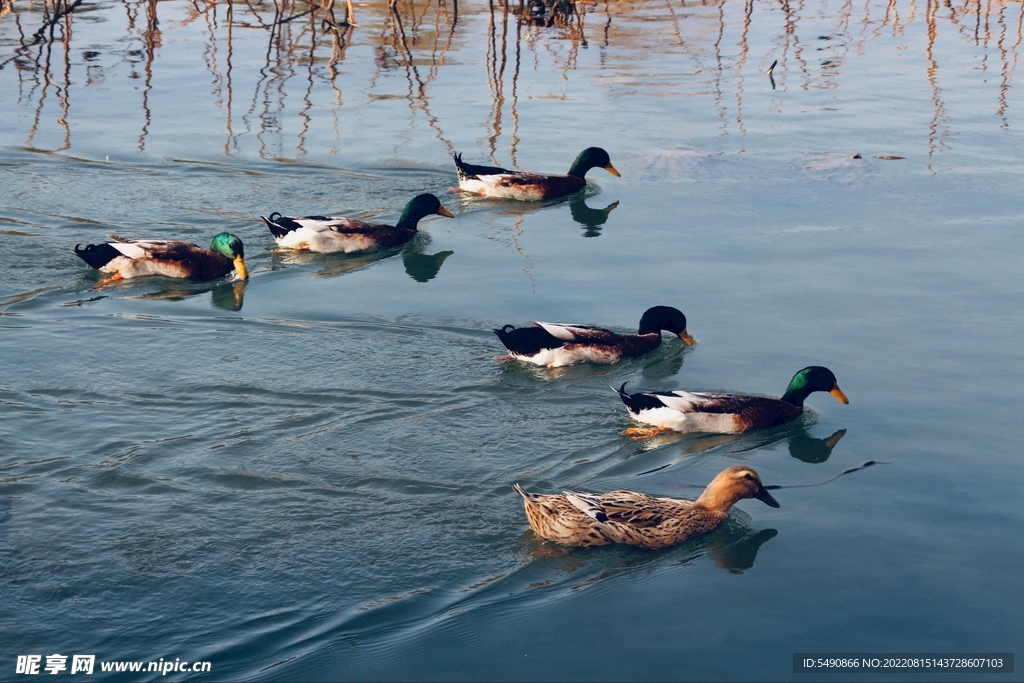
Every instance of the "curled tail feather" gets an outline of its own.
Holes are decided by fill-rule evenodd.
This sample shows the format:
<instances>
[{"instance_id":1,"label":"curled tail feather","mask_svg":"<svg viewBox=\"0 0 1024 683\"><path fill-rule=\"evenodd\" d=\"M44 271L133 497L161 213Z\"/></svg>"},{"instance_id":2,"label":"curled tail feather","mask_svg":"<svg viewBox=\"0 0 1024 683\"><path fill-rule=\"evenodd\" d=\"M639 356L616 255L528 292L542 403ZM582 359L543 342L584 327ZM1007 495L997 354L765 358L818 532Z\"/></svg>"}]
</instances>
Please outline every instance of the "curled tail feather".
<instances>
[{"instance_id":1,"label":"curled tail feather","mask_svg":"<svg viewBox=\"0 0 1024 683\"><path fill-rule=\"evenodd\" d=\"M109 244L105 243L97 245L90 244L81 249L79 244L74 247L74 253L94 269L100 269L114 259L122 256L121 252Z\"/></svg>"},{"instance_id":2,"label":"curled tail feather","mask_svg":"<svg viewBox=\"0 0 1024 683\"><path fill-rule=\"evenodd\" d=\"M293 220L283 216L279 212L274 212L267 216L261 216L270 231L275 238L281 238L285 236L290 232L295 230L301 226Z\"/></svg>"}]
</instances>

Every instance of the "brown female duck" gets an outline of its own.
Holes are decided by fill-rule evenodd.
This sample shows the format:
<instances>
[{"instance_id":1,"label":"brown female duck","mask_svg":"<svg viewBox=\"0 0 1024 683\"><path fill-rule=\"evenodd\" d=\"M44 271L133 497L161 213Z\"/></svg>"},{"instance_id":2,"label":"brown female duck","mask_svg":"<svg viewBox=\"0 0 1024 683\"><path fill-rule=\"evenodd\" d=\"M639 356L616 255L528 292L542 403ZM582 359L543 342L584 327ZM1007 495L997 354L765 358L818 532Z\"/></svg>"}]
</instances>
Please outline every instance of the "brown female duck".
<instances>
[{"instance_id":1,"label":"brown female duck","mask_svg":"<svg viewBox=\"0 0 1024 683\"><path fill-rule=\"evenodd\" d=\"M598 495L566 491L560 494L548 495L529 493L516 483L513 488L523 497L527 517L532 529L544 538L563 545L588 547L619 543L650 549L666 547L711 532L725 521L732 506L743 498L756 498L775 508L780 505L763 486L757 473L748 466L732 466L719 473L696 501L652 497L642 493L620 490Z\"/></svg>"}]
</instances>

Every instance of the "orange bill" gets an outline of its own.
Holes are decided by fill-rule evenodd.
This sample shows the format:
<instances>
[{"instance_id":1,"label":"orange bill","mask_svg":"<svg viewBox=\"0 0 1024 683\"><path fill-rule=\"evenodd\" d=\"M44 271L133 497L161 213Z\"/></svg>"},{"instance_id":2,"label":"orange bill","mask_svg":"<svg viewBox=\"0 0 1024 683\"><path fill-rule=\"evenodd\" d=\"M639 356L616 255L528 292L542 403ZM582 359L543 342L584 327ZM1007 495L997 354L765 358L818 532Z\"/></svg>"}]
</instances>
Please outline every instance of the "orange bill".
<instances>
[{"instance_id":1,"label":"orange bill","mask_svg":"<svg viewBox=\"0 0 1024 683\"><path fill-rule=\"evenodd\" d=\"M444 206L440 206L436 213L441 216L450 217L454 218L455 216L448 210Z\"/></svg>"},{"instance_id":2,"label":"orange bill","mask_svg":"<svg viewBox=\"0 0 1024 683\"><path fill-rule=\"evenodd\" d=\"M839 388L838 384L834 384L833 388L828 392L835 397L839 401L844 404L849 404L849 400L842 390Z\"/></svg>"},{"instance_id":3,"label":"orange bill","mask_svg":"<svg viewBox=\"0 0 1024 683\"><path fill-rule=\"evenodd\" d=\"M242 280L248 280L248 274L246 265L242 256L236 256L234 260L234 269L238 278Z\"/></svg>"},{"instance_id":4,"label":"orange bill","mask_svg":"<svg viewBox=\"0 0 1024 683\"><path fill-rule=\"evenodd\" d=\"M678 336L682 340L683 340L686 345L691 345L695 344L695 339L689 334L685 328Z\"/></svg>"},{"instance_id":5,"label":"orange bill","mask_svg":"<svg viewBox=\"0 0 1024 683\"><path fill-rule=\"evenodd\" d=\"M610 162L604 169L616 177L621 177L620 173L619 173Z\"/></svg>"}]
</instances>

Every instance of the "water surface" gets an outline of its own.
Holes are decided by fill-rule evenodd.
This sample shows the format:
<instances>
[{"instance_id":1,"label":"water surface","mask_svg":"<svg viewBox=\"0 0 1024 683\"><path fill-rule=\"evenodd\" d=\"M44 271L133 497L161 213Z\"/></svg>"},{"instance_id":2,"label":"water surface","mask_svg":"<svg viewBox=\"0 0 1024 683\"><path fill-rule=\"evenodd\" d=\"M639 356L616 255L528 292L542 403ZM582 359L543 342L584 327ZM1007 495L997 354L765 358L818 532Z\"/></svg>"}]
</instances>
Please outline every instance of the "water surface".
<instances>
[{"instance_id":1,"label":"water surface","mask_svg":"<svg viewBox=\"0 0 1024 683\"><path fill-rule=\"evenodd\" d=\"M0 8L0 344L0 562L4 599L0 668L21 654L94 653L98 660L210 660L210 679L792 679L793 652L1012 652L1021 641L1022 417L1021 105L1013 87L1022 39L1018 5L911 3L597 3L572 12L471 4L357 4L354 27L307 3L78 2L18 2ZM513 482L535 491L632 489L685 498L729 464L750 464L770 484L816 483L869 459L889 462L819 487L779 490L780 510L745 500L711 536L664 551L559 549L529 531ZM780 394L796 369L827 364L851 399L849 407L817 394L799 423L746 437L677 436L636 443L620 433L632 424L609 385ZM669 341L648 357L609 368L536 369L502 361L492 327L538 319L592 322L627 331L655 303L681 307L698 345ZM250 282L184 283L155 279L103 287L70 250L108 234L207 241L224 229L244 239ZM408 198L429 190L459 217L424 220L420 237L402 249L367 257L276 254L260 213L328 213L395 220ZM563 172L581 148L606 146L622 179L595 170L586 196L536 206L456 196L452 152L476 161Z\"/></svg>"}]
</instances>

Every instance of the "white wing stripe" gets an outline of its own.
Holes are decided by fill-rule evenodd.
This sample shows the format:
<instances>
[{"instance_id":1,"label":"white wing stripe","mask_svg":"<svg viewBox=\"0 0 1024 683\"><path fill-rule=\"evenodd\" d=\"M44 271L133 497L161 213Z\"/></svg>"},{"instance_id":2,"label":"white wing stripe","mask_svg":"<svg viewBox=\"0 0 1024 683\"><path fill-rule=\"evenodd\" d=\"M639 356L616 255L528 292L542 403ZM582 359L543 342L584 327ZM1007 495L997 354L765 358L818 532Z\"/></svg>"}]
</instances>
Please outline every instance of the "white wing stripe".
<instances>
[{"instance_id":1,"label":"white wing stripe","mask_svg":"<svg viewBox=\"0 0 1024 683\"><path fill-rule=\"evenodd\" d=\"M700 404L706 402L701 400L699 396L692 394L685 396L655 394L658 400L667 407L683 412L693 411L699 408Z\"/></svg>"},{"instance_id":2,"label":"white wing stripe","mask_svg":"<svg viewBox=\"0 0 1024 683\"><path fill-rule=\"evenodd\" d=\"M572 342L577 340L575 333L568 327L562 324L556 324L534 321L534 324L540 327L556 338L565 341Z\"/></svg>"},{"instance_id":3,"label":"white wing stripe","mask_svg":"<svg viewBox=\"0 0 1024 683\"><path fill-rule=\"evenodd\" d=\"M130 259L139 259L148 256L149 252L144 248L138 244L133 243L115 242L109 244L119 252Z\"/></svg>"}]
</instances>

